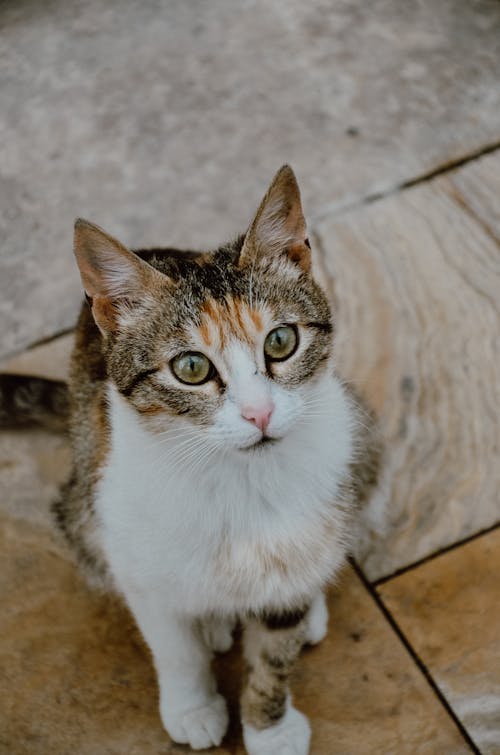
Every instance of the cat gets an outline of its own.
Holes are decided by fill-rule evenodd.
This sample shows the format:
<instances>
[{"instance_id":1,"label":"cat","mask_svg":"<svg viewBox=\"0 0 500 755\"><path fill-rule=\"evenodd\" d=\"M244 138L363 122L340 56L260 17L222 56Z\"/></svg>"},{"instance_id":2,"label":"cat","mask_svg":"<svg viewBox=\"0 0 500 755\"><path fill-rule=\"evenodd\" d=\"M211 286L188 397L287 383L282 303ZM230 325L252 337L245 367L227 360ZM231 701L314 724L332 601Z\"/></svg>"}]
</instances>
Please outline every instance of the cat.
<instances>
[{"instance_id":1,"label":"cat","mask_svg":"<svg viewBox=\"0 0 500 755\"><path fill-rule=\"evenodd\" d=\"M74 250L86 296L77 327L67 402L60 392L55 414L68 415L73 455L72 473L53 509L57 523L92 583L123 596L152 652L160 689L160 715L172 740L199 749L221 744L228 724L227 703L217 691L211 668L212 653L229 650L236 621L242 624L247 676L240 700L245 747L249 755L304 755L309 751L310 729L307 718L293 706L287 680L304 643L318 643L326 634L328 617L323 590L342 567L355 530L356 511L375 483L381 452L374 419L335 371L332 353L334 330L330 305L315 276L297 180L289 165L277 172L246 234L211 252L181 252L171 249L131 251L95 225L81 219L75 223Z\"/></svg>"}]
</instances>

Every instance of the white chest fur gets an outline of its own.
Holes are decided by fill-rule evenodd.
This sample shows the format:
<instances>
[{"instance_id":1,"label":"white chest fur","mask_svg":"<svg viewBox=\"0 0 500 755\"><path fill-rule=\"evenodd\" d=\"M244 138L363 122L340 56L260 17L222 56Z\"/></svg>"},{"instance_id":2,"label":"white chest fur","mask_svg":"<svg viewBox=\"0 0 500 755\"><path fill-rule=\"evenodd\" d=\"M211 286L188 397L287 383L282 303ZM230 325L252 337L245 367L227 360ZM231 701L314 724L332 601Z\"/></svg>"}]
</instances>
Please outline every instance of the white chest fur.
<instances>
[{"instance_id":1,"label":"white chest fur","mask_svg":"<svg viewBox=\"0 0 500 755\"><path fill-rule=\"evenodd\" d=\"M109 389L112 428L111 451L98 492L96 506L102 525L103 545L118 587L158 590L173 604L194 615L210 612L230 613L273 606L282 607L292 605L331 578L343 559L347 538L344 509L339 501L339 488L353 454L353 414L340 384L329 375L318 388L324 396L323 410L298 423L284 439L260 452L226 452L212 455L205 464L195 464L189 455L177 453L178 441L173 433L162 439L145 430L135 412L115 390Z\"/></svg>"}]
</instances>

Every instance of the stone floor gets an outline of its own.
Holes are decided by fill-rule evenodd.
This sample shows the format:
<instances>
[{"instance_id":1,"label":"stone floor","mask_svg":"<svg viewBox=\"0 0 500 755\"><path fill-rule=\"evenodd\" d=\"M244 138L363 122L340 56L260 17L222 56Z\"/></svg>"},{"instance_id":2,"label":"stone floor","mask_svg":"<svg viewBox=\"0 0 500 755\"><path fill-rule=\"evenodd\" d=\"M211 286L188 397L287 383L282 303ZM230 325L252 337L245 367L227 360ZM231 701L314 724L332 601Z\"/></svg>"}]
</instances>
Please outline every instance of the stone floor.
<instances>
[{"instance_id":1,"label":"stone floor","mask_svg":"<svg viewBox=\"0 0 500 755\"><path fill-rule=\"evenodd\" d=\"M388 453L381 485L366 511L354 560L330 594L331 628L322 646L306 651L294 681L295 699L313 722L312 755L500 754L500 464L500 86L500 4L495 0L421 0L417 3L377 0L367 13L364 0L290 0L132 2L27 2L1 5L0 86L0 265L1 369L65 378L72 335L54 336L71 328L81 292L70 250L72 217L87 214L132 245L156 243L208 246L243 228L275 168L285 161L293 163L302 185L317 268L335 303L337 362L343 375L354 382L378 413ZM68 469L69 453L64 437L32 431L0 433L0 755L143 755L187 752L169 742L158 720L156 683L148 654L125 608L90 594L52 530L47 509ZM232 725L219 755L243 753L235 713L240 667L237 651L217 661L217 670L232 707Z\"/></svg>"}]
</instances>

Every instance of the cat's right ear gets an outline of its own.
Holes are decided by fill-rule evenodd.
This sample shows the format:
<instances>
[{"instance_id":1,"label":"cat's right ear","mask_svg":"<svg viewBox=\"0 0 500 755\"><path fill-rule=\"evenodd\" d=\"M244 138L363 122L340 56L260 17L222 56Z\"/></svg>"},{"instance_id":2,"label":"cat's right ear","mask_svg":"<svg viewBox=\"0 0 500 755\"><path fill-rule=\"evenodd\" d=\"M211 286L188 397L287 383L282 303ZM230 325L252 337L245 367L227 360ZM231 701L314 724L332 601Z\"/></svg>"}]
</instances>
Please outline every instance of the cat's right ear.
<instances>
[{"instance_id":1,"label":"cat's right ear","mask_svg":"<svg viewBox=\"0 0 500 755\"><path fill-rule=\"evenodd\" d=\"M104 335L115 333L119 329L120 315L145 301L153 290L166 285L168 279L135 255L118 241L110 236L97 226L83 219L76 219L74 231L74 252L78 265L84 289L90 301L95 322Z\"/></svg>"},{"instance_id":2,"label":"cat's right ear","mask_svg":"<svg viewBox=\"0 0 500 755\"><path fill-rule=\"evenodd\" d=\"M311 253L301 201L299 187L293 171L289 165L284 165L276 174L246 234L239 260L241 266L255 259L285 255L303 271L308 272L311 266Z\"/></svg>"}]
</instances>

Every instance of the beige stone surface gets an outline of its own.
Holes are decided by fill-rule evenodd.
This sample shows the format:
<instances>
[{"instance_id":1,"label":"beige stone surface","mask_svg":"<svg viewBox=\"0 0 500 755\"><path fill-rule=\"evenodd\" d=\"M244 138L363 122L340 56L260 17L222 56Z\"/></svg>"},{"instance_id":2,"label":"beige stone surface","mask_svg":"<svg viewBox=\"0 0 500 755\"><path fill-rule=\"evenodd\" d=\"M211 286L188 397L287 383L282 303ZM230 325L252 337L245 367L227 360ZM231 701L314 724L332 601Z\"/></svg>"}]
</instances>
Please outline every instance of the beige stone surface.
<instances>
[{"instance_id":1,"label":"beige stone surface","mask_svg":"<svg viewBox=\"0 0 500 755\"><path fill-rule=\"evenodd\" d=\"M439 178L325 223L318 228L325 264L338 305L337 358L342 374L356 384L381 416L381 431L386 441L387 455L382 491L365 513L365 523L372 530L359 546L359 555L373 580L500 520L498 449L500 445L500 426L497 408L500 404L500 247L482 225L450 195L448 179Z\"/></svg>"},{"instance_id":2,"label":"beige stone surface","mask_svg":"<svg viewBox=\"0 0 500 755\"><path fill-rule=\"evenodd\" d=\"M482 223L485 230L500 243L500 149L494 153L473 161L459 170L452 171L443 177L442 184L459 203Z\"/></svg>"},{"instance_id":3,"label":"beige stone surface","mask_svg":"<svg viewBox=\"0 0 500 755\"><path fill-rule=\"evenodd\" d=\"M321 646L305 652L294 686L296 703L311 717L313 729L311 755L398 755L464 753L469 751L455 727L403 647L354 573L349 570L330 599L330 634Z\"/></svg>"},{"instance_id":4,"label":"beige stone surface","mask_svg":"<svg viewBox=\"0 0 500 755\"><path fill-rule=\"evenodd\" d=\"M274 171L284 162L292 162L302 183L308 217L313 219L375 192L384 191L500 140L498 69L500 61L500 6L491 0L422 0L418 2L343 0L334 3L317 0L189 1L88 0L79 3L27 0L1 3L0 136L0 354L9 354L73 324L81 289L71 253L72 221L77 214L89 217L131 245L161 244L211 246L244 229Z\"/></svg>"},{"instance_id":5,"label":"beige stone surface","mask_svg":"<svg viewBox=\"0 0 500 755\"><path fill-rule=\"evenodd\" d=\"M500 567L500 528L457 549L443 555L380 586L379 591L384 601L480 750L485 755L498 755L500 748L500 586L498 578Z\"/></svg>"},{"instance_id":6,"label":"beige stone surface","mask_svg":"<svg viewBox=\"0 0 500 755\"><path fill-rule=\"evenodd\" d=\"M16 519L27 520L45 529L51 528L48 516L48 506L58 492L58 487L66 478L69 472L70 460L70 451L68 442L63 436L43 430L28 431L0 431L0 508ZM21 374L28 374L57 379L67 379L69 360L73 339L71 333L20 354L14 358L0 362L0 371Z\"/></svg>"},{"instance_id":7,"label":"beige stone surface","mask_svg":"<svg viewBox=\"0 0 500 755\"><path fill-rule=\"evenodd\" d=\"M58 493L59 486L66 478L69 473L70 463L70 451L68 442L64 437L41 430L26 431L0 431L0 510L14 519L31 522L45 530L51 530L48 513L50 503Z\"/></svg>"},{"instance_id":8,"label":"beige stone surface","mask_svg":"<svg viewBox=\"0 0 500 755\"><path fill-rule=\"evenodd\" d=\"M74 339L72 332L43 344L24 351L14 357L8 358L0 361L0 371L15 374L40 376L58 380L64 380L68 379L70 357Z\"/></svg>"}]
</instances>

